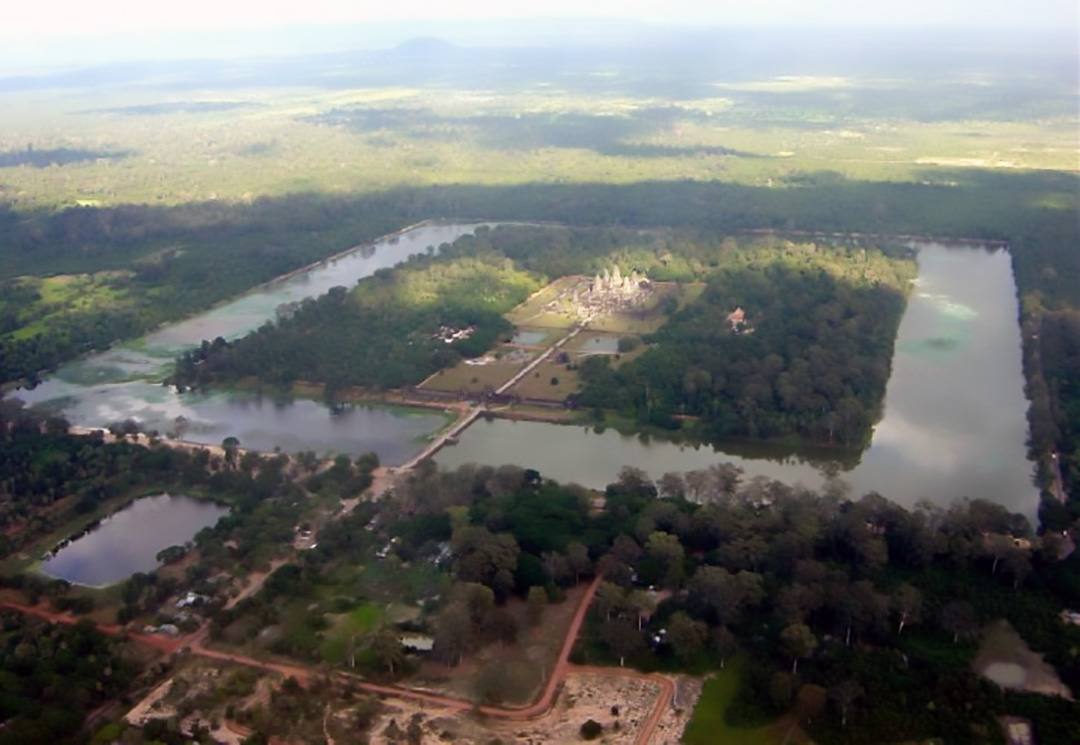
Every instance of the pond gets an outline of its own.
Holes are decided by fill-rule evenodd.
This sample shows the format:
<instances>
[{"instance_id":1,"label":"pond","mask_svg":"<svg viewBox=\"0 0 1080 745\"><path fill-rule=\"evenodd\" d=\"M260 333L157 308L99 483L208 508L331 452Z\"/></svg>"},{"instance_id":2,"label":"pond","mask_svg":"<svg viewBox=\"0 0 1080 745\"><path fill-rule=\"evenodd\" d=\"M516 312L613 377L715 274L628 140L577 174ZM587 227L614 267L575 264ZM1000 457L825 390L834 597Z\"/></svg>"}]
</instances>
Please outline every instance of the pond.
<instances>
[{"instance_id":1,"label":"pond","mask_svg":"<svg viewBox=\"0 0 1080 745\"><path fill-rule=\"evenodd\" d=\"M598 336L587 337L579 344L578 351L582 354L615 354L619 352L619 337L615 336Z\"/></svg>"},{"instance_id":2,"label":"pond","mask_svg":"<svg viewBox=\"0 0 1080 745\"><path fill-rule=\"evenodd\" d=\"M549 335L549 331L523 330L519 330L510 340L511 344L523 346L535 346L541 344Z\"/></svg>"},{"instance_id":3,"label":"pond","mask_svg":"<svg viewBox=\"0 0 1080 745\"><path fill-rule=\"evenodd\" d=\"M919 276L899 329L882 421L876 426L871 445L857 464L834 462L854 497L873 491L909 507L924 498L944 506L961 497L986 498L1033 517L1039 504L1024 446L1027 430L1016 293L1009 254L1005 251L929 244L918 247ZM468 462L487 464L517 463L555 479L600 488L614 480L621 466L633 464L657 478L666 472L698 469L728 461L744 469L747 478L760 475L815 488L826 480L822 462L805 454L792 456L764 445L754 451L728 446L695 448L653 438L627 437L615 432L540 423L481 420L460 436L458 444L443 450L435 457L440 466L453 467Z\"/></svg>"},{"instance_id":4,"label":"pond","mask_svg":"<svg viewBox=\"0 0 1080 745\"><path fill-rule=\"evenodd\" d=\"M310 449L322 453L360 454L374 450L385 464L395 465L406 461L422 448L422 440L445 424L444 417L366 407L347 407L339 412L312 401L275 402L242 392L176 394L175 390L157 383L169 373L174 359L181 352L217 335L231 340L253 331L275 316L280 306L323 294L333 286L351 286L361 278L474 232L481 224L428 224L353 250L255 290L213 310L169 326L142 339L66 365L33 390L17 390L13 396L35 406L62 414L77 427L102 427L133 417L145 431L171 432L177 416L184 416L192 425L183 438L206 444L220 444L225 437L236 436L244 447L265 451L280 447L287 452Z\"/></svg>"},{"instance_id":5,"label":"pond","mask_svg":"<svg viewBox=\"0 0 1080 745\"><path fill-rule=\"evenodd\" d=\"M42 563L42 572L79 585L102 586L120 581L136 573L153 571L158 565L157 554L165 548L186 543L204 528L212 526L230 511L227 507L211 502L178 495L162 495L142 498L102 521L96 528L72 541Z\"/></svg>"}]
</instances>

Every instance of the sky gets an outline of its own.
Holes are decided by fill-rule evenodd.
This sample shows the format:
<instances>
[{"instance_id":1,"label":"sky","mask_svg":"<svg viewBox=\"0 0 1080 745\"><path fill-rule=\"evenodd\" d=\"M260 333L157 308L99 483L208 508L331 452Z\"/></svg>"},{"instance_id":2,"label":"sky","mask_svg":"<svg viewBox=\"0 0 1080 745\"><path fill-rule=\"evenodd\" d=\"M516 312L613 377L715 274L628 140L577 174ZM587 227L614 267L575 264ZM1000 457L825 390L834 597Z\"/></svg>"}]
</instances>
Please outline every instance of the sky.
<instances>
[{"instance_id":1,"label":"sky","mask_svg":"<svg viewBox=\"0 0 1080 745\"><path fill-rule=\"evenodd\" d=\"M1065 24L1077 24L1080 13L1076 0L907 0L887 3L862 0L585 0L329 0L186 0L175 2L146 0L30 0L7 8L0 28L0 38L46 38L155 32L245 30L301 24L312 25L429 19L502 19L552 17L622 18L671 24L858 26L940 26L1056 29Z\"/></svg>"},{"instance_id":2,"label":"sky","mask_svg":"<svg viewBox=\"0 0 1080 745\"><path fill-rule=\"evenodd\" d=\"M559 24L576 18L587 24L577 32L594 39L597 32L613 36L627 30L609 18L698 29L711 26L843 29L877 27L904 34L907 29L940 28L1003 30L1007 35L1080 28L1080 4L1075 0L902 0L893 3L870 0L22 0L6 9L0 27L0 76L116 62L284 55L392 46L415 36L440 36L463 46L524 43L581 38ZM559 23L506 25L470 23L476 20L509 21L559 18ZM600 18L609 25L587 22Z\"/></svg>"}]
</instances>

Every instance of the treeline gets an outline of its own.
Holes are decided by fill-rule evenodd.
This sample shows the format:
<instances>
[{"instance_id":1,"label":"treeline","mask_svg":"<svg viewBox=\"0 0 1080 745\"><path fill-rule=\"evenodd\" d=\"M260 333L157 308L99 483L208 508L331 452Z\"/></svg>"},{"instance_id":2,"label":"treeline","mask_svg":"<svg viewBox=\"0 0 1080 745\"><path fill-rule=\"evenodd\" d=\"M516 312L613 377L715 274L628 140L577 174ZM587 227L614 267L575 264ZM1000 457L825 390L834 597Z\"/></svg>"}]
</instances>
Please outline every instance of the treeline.
<instances>
[{"instance_id":1,"label":"treeline","mask_svg":"<svg viewBox=\"0 0 1080 745\"><path fill-rule=\"evenodd\" d=\"M91 324L109 327L114 340L200 310L280 274L421 219L440 215L512 220L552 220L581 225L683 226L720 235L761 228L869 232L1004 239L1012 241L1022 296L1037 292L1076 299L1069 251L1078 235L1073 211L1042 206L1070 198L1077 190L1075 175L1043 172L1003 174L968 171L937 174L957 181L957 187L850 181L833 178L799 188L767 189L712 182L647 182L630 185L524 185L500 187L464 186L401 189L357 197L302 194L254 200L251 204L211 202L164 208L132 205L104 209L81 208L52 213L21 213L0 204L0 277L125 270L137 272L126 292L139 299L137 331L102 318ZM44 330L45 352L9 336L0 338L0 378L8 381L31 375L104 343L80 326Z\"/></svg>"},{"instance_id":2,"label":"treeline","mask_svg":"<svg viewBox=\"0 0 1080 745\"><path fill-rule=\"evenodd\" d=\"M637 469L627 468L607 490L603 512L591 512L587 495L519 469L466 466L452 473L421 469L386 504L379 523L397 539L392 548L401 561L417 561L438 551L441 540L451 545L453 589L427 624L435 637L435 657L453 667L465 655L510 633L496 611L513 594L540 605L594 571L604 573L587 633L575 652L576 660L703 672L748 658L737 703L730 715L743 725L759 724L791 711L817 742L857 743L942 737L947 741L1005 742L997 717L1008 714L1033 718L1040 743L1072 743L1080 706L1062 698L1003 691L971 669L982 627L1005 617L1075 691L1080 681L1073 659L1080 631L1059 618L1062 608L1080 601L1076 556L1061 561L1058 535L1034 536L1026 519L984 500L961 501L945 509L925 502L910 512L873 493L856 500L794 488L762 478L744 482L738 469L726 465L687 474L668 474L655 483ZM516 685L512 671L503 671L478 692ZM295 578L302 584L320 575L317 562ZM323 560L335 567L337 548L328 548ZM361 561L365 538L348 553Z\"/></svg>"},{"instance_id":3,"label":"treeline","mask_svg":"<svg viewBox=\"0 0 1080 745\"><path fill-rule=\"evenodd\" d=\"M116 642L99 632L91 621L84 621L72 626L50 623L14 612L2 612L0 640L0 676L3 680L3 694L0 698L0 718L5 724L0 730L0 745L46 745L81 742L80 730L87 715L102 704L123 694L133 684L140 667L134 658L123 653Z\"/></svg>"},{"instance_id":4,"label":"treeline","mask_svg":"<svg viewBox=\"0 0 1080 745\"><path fill-rule=\"evenodd\" d=\"M739 247L731 240L716 252L708 286L701 298L676 314L657 333L645 338L653 347L629 364L613 367L607 358L591 358L579 366L585 388L577 400L581 405L612 409L641 422L671 430L681 427L684 416L700 419L698 431L710 438L740 437L761 438L795 434L817 441L861 448L878 418L891 367L892 347L916 265L907 251L890 256L874 249L816 245L766 240ZM743 320L728 320L738 308L746 314Z\"/></svg>"},{"instance_id":5,"label":"treeline","mask_svg":"<svg viewBox=\"0 0 1080 745\"><path fill-rule=\"evenodd\" d=\"M517 269L509 259L494 252L466 253L449 247L439 256L416 257L397 268L381 270L362 280L351 291L339 286L318 299L304 301L295 312L235 342L208 342L178 359L173 381L180 388L201 386L253 377L269 385L288 386L299 380L324 383L329 397L345 385L387 388L417 383L464 358L482 355L513 327L501 316L541 286L542 279Z\"/></svg>"}]
</instances>

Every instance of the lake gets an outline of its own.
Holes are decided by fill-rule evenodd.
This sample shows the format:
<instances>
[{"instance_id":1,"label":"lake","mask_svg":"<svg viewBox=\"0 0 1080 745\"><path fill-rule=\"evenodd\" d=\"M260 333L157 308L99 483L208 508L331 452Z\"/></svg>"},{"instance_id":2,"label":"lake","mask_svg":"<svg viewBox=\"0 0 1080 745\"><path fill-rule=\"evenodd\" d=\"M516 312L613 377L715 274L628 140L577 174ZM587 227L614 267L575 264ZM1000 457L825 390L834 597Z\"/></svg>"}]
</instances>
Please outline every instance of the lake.
<instances>
[{"instance_id":1,"label":"lake","mask_svg":"<svg viewBox=\"0 0 1080 745\"><path fill-rule=\"evenodd\" d=\"M41 570L48 575L81 585L104 586L123 580L135 573L152 571L158 567L157 554L165 548L186 543L203 528L212 526L230 510L216 503L183 496L163 494L158 496L141 498L101 522L99 526L79 537L42 563Z\"/></svg>"},{"instance_id":2,"label":"lake","mask_svg":"<svg viewBox=\"0 0 1080 745\"><path fill-rule=\"evenodd\" d=\"M1017 298L1008 252L929 244L918 247L919 275L899 328L883 418L874 429L872 444L857 464L841 467L839 477L849 485L853 498L874 490L908 508L923 498L944 505L962 497L985 498L1033 517L1038 507L1038 493L1031 481L1032 467L1026 457L1025 442L1027 431ZM642 468L655 478L669 471L693 470L728 461L744 469L747 478L759 475L816 488L826 480L821 462L765 446L753 448L686 446L662 440L543 423L480 420L460 436L458 444L438 452L436 461L447 468L470 462L485 464L518 463L557 480L603 489L625 464Z\"/></svg>"},{"instance_id":3,"label":"lake","mask_svg":"<svg viewBox=\"0 0 1080 745\"><path fill-rule=\"evenodd\" d=\"M376 452L385 465L403 464L423 447L423 440L446 424L443 416L351 405L337 411L310 400L279 402L242 392L192 393L177 394L175 389L160 385L178 354L218 335L230 340L249 333L275 317L278 307L323 294L333 286L348 286L382 268L394 266L414 254L424 253L476 231L479 224L427 224L351 251L253 291L205 313L167 327L138 340L63 366L35 389L16 391L13 396L40 408L64 415L72 424L81 427L103 427L132 417L147 431L172 432L177 416L185 416L191 425L184 439L216 445L229 436L237 437L245 448L269 451L280 446L286 453L309 449L323 454Z\"/></svg>"}]
</instances>

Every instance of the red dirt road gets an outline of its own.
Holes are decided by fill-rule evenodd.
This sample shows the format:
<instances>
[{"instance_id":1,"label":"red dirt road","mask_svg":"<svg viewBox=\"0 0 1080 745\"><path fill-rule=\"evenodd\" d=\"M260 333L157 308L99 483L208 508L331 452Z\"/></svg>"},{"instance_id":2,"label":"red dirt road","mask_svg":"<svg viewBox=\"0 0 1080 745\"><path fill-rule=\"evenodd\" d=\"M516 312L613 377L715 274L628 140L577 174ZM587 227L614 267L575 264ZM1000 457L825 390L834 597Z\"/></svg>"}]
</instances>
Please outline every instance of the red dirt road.
<instances>
[{"instance_id":1,"label":"red dirt road","mask_svg":"<svg viewBox=\"0 0 1080 745\"><path fill-rule=\"evenodd\" d=\"M668 709L675 694L675 684L670 678L657 674L644 673L639 671L622 668L581 666L570 666L568 672L618 678L630 678L647 681L657 684L660 688L660 693L649 717L643 724L635 741L635 745L647 745L664 713Z\"/></svg>"},{"instance_id":2,"label":"red dirt road","mask_svg":"<svg viewBox=\"0 0 1080 745\"><path fill-rule=\"evenodd\" d=\"M567 674L576 673L647 680L660 686L660 694L652 712L643 725L635 741L636 745L647 745L674 695L674 683L664 676L617 668L571 666L569 658L596 591L602 579L602 574L593 579L582 596L545 689L537 701L525 707L476 706L472 701L390 685L380 685L359 680L346 673L337 673L338 678L372 694L420 701L460 711L475 710L489 717L506 720L529 720L545 715L551 710ZM204 645L206 629L184 638L171 638L129 632L118 626L98 624L97 629L114 637L126 634L129 639L155 648L169 655L186 646L195 655L239 664L294 678L303 686L307 687L314 674L310 668L267 662L210 649ZM81 620L68 613L59 613L40 607L4 602L0 606L60 623L72 625Z\"/></svg>"}]
</instances>

